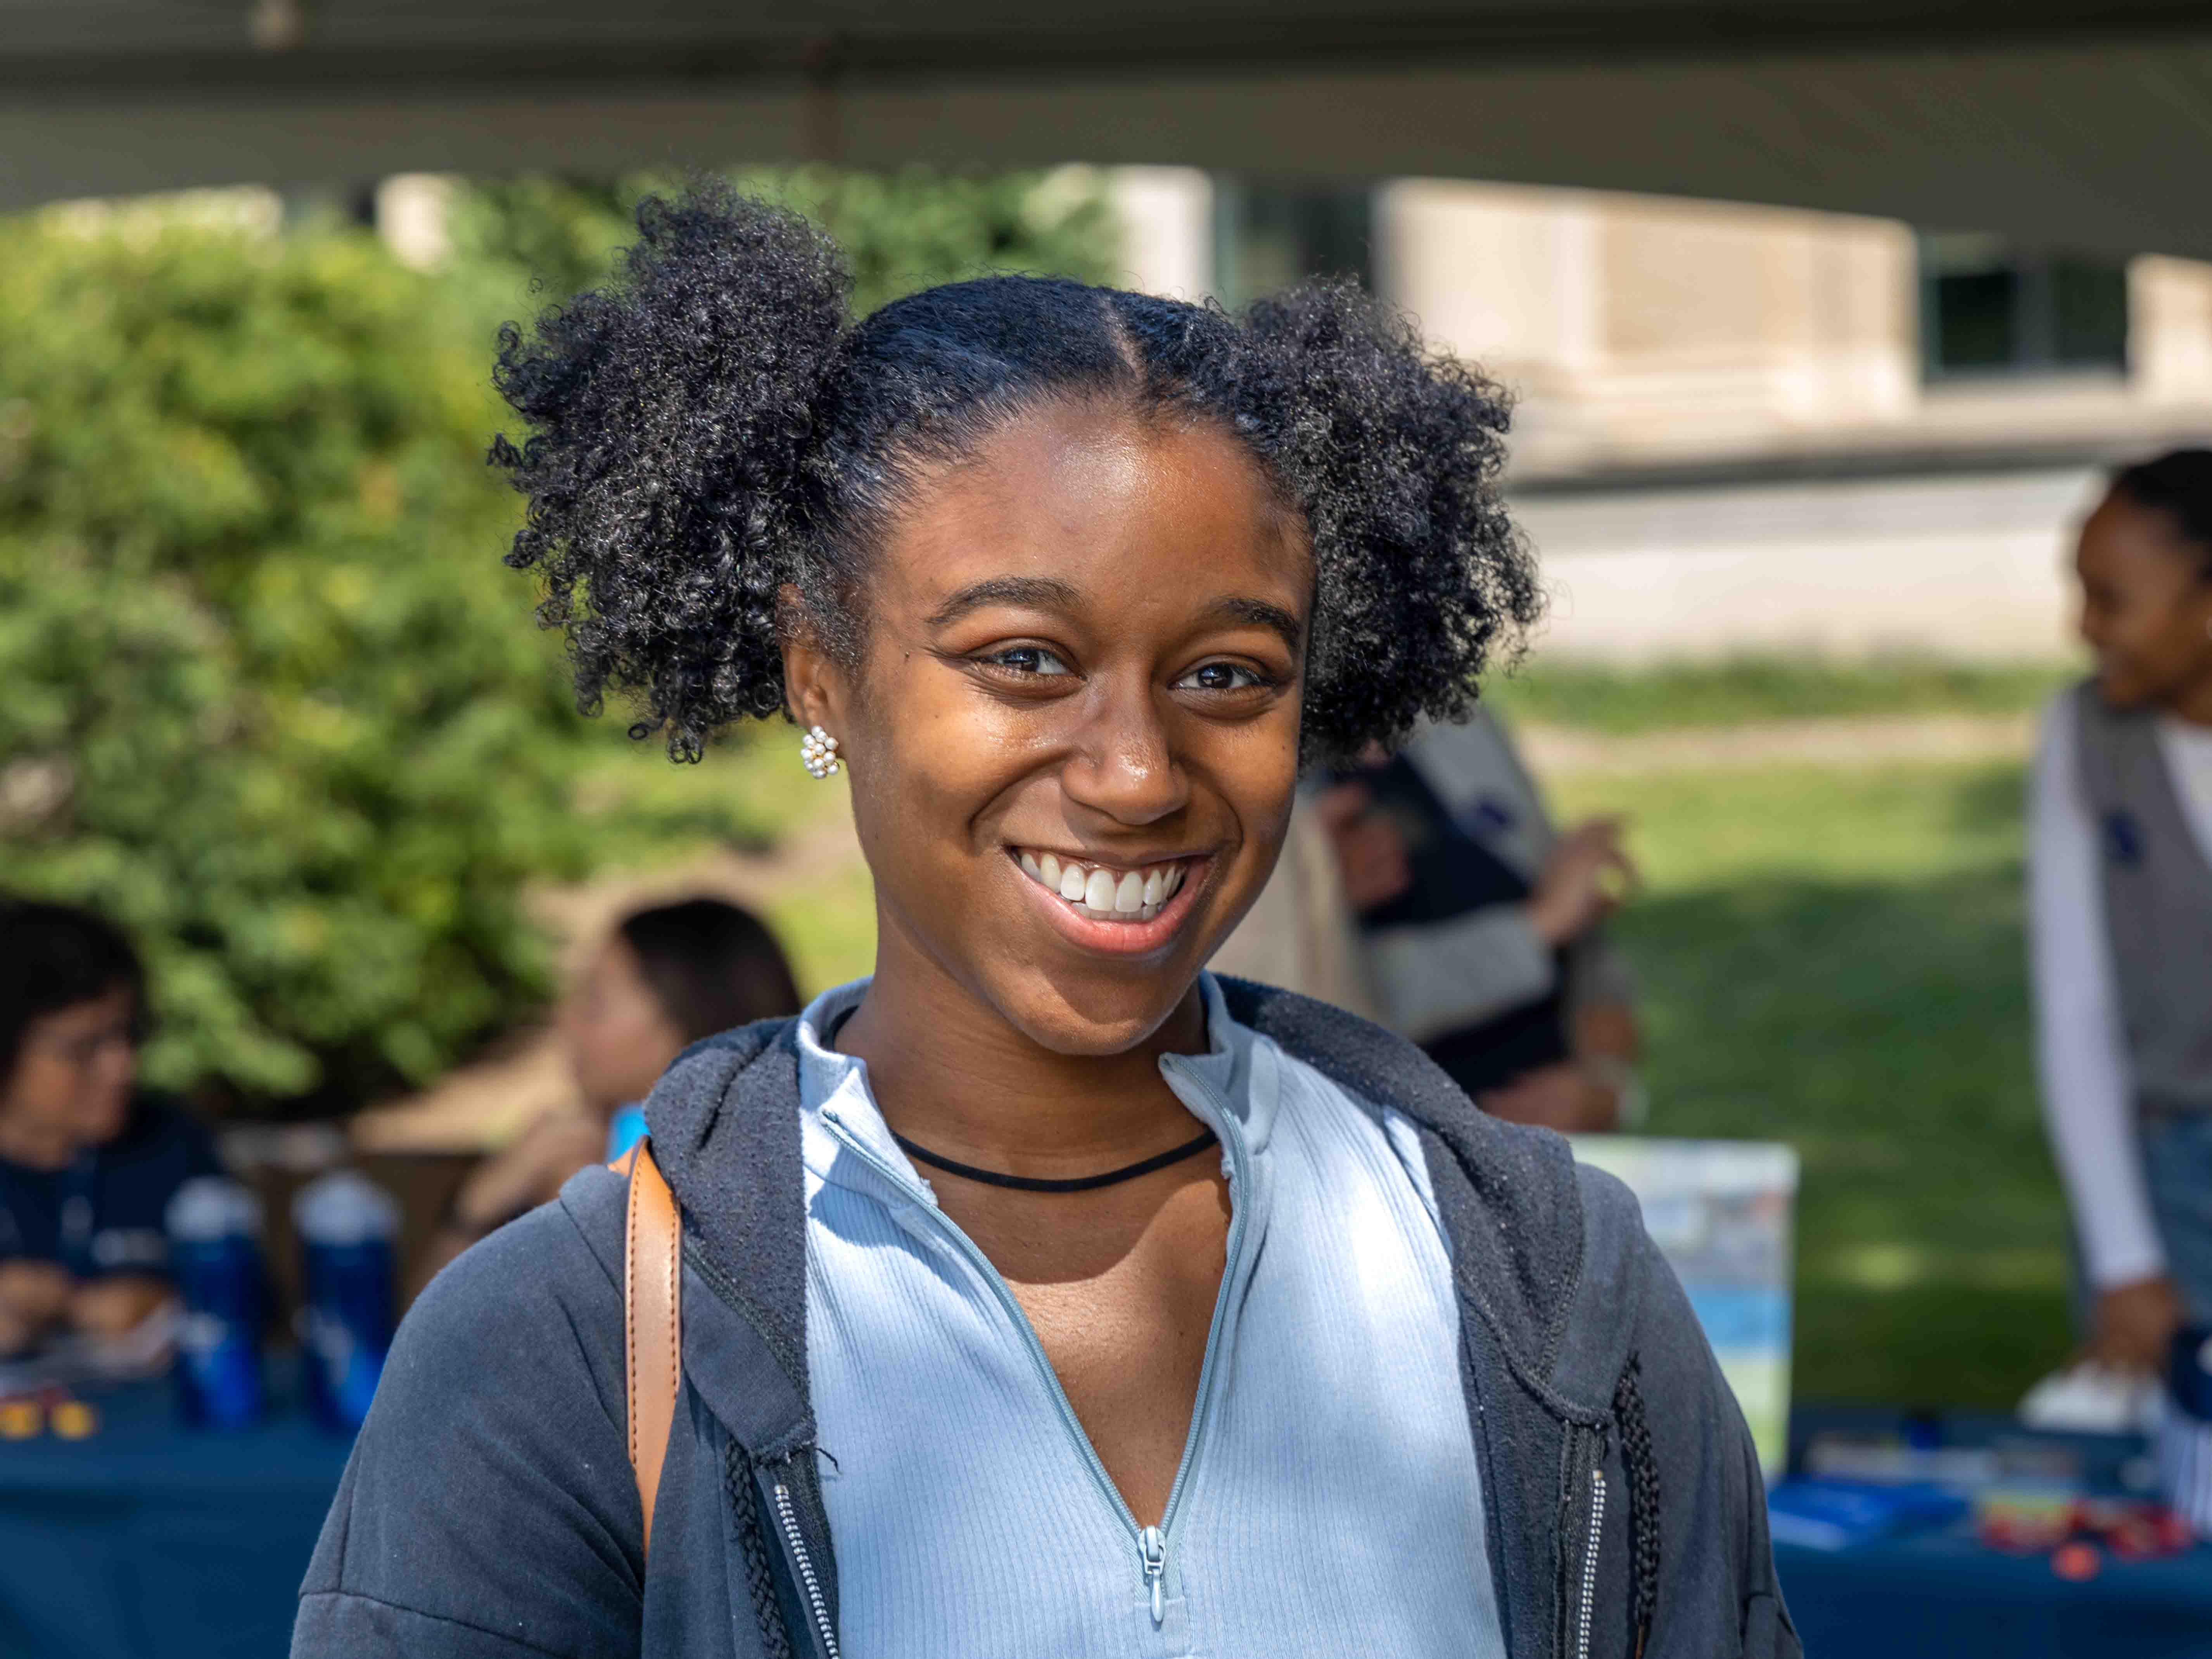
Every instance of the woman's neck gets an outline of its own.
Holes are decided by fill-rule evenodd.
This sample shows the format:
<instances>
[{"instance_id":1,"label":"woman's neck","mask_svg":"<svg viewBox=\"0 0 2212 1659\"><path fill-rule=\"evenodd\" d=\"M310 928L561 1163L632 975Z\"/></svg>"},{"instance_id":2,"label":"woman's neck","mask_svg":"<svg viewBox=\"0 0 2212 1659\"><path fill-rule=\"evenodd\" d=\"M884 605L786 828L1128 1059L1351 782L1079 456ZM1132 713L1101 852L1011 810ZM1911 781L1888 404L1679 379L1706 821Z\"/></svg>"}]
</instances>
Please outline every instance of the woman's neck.
<instances>
[{"instance_id":1,"label":"woman's neck","mask_svg":"<svg viewBox=\"0 0 2212 1659\"><path fill-rule=\"evenodd\" d=\"M1150 1037L1123 1054L1070 1056L1045 1048L933 963L912 964L885 950L863 1001L835 1036L836 1048L866 1061L877 1103L896 1131L941 1153L1008 1173L1046 1176L1086 1174L1155 1152L1190 1131L1189 1115L1158 1071L1159 1054L1204 1047L1205 1006L1196 984Z\"/></svg>"},{"instance_id":2,"label":"woman's neck","mask_svg":"<svg viewBox=\"0 0 2212 1659\"><path fill-rule=\"evenodd\" d=\"M76 1139L65 1132L23 1120L0 1111L0 1158L25 1168L49 1171L64 1169L75 1160L79 1149Z\"/></svg>"},{"instance_id":3,"label":"woman's neck","mask_svg":"<svg viewBox=\"0 0 2212 1659\"><path fill-rule=\"evenodd\" d=\"M2212 672L2191 682L2165 702L2166 712L2180 721L2196 726L2212 727Z\"/></svg>"}]
</instances>

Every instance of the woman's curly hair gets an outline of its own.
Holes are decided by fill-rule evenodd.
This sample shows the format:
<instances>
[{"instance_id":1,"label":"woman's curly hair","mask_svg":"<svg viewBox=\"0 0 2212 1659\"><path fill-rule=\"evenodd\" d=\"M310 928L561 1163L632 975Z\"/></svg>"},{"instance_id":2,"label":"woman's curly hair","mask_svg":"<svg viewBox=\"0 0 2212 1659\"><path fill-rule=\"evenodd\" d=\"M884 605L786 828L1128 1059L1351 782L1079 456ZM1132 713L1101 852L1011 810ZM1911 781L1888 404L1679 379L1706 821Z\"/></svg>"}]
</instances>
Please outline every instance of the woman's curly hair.
<instances>
[{"instance_id":1,"label":"woman's curly hair","mask_svg":"<svg viewBox=\"0 0 2212 1659\"><path fill-rule=\"evenodd\" d=\"M1141 416L1211 422L1240 440L1309 532L1317 577L1303 717L1309 751L1334 757L1403 738L1419 718L1464 715L1488 657L1516 645L1541 609L1534 571L1499 498L1508 398L1472 368L1427 353L1407 319L1347 282L1300 287L1242 313L1058 279L1001 276L930 289L849 321L849 281L836 248L799 216L709 183L642 204L622 281L546 313L532 337L503 329L495 383L532 432L520 449L501 436L491 453L529 502L507 562L544 571L544 623L568 629L580 707L594 712L608 686L642 697L637 735L664 730L672 755L693 759L717 726L784 708L780 630L794 623L778 598L787 583L801 595L806 627L851 659L864 633L866 563L885 526L935 465L966 454L1011 419L1050 401L1116 399Z\"/></svg>"}]
</instances>

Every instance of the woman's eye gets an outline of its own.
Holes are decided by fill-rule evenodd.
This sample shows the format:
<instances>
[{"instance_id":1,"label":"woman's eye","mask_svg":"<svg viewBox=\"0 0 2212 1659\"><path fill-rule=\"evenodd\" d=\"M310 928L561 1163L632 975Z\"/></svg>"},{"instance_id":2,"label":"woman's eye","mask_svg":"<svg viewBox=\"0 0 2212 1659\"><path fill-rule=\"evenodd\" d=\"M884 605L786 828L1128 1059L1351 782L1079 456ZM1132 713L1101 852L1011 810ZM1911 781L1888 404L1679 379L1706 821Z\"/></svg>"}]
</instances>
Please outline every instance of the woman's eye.
<instances>
[{"instance_id":1,"label":"woman's eye","mask_svg":"<svg viewBox=\"0 0 2212 1659\"><path fill-rule=\"evenodd\" d=\"M1049 649L1036 646L1021 646L992 654L987 660L1019 674L1042 676L1068 675L1073 672L1059 656Z\"/></svg>"},{"instance_id":2,"label":"woman's eye","mask_svg":"<svg viewBox=\"0 0 2212 1659\"><path fill-rule=\"evenodd\" d=\"M1178 684L1182 686L1212 691L1232 691L1261 686L1268 683L1253 670L1231 663L1217 661L1204 664L1191 671Z\"/></svg>"}]
</instances>

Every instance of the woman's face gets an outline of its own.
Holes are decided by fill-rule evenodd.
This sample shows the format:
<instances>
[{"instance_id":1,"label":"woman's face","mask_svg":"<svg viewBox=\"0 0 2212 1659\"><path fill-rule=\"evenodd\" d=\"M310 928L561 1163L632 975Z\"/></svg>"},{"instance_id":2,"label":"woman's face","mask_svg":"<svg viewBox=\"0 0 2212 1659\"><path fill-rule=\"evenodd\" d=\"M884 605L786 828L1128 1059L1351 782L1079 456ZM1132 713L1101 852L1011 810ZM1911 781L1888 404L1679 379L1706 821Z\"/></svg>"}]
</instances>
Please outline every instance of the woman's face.
<instances>
[{"instance_id":1,"label":"woman's face","mask_svg":"<svg viewBox=\"0 0 2212 1659\"><path fill-rule=\"evenodd\" d=\"M787 650L787 682L799 720L828 727L850 765L856 825L878 889L879 975L910 970L953 985L1047 1048L1069 1054L1120 1054L1147 1038L1178 1005L1204 962L1265 884L1285 835L1296 779L1304 653L1314 575L1302 531L1272 503L1258 467L1233 440L1207 428L1179 430L1091 405L1057 405L1014 422L926 489L887 536L867 580L864 660L855 680L804 644Z\"/></svg>"},{"instance_id":2,"label":"woman's face","mask_svg":"<svg viewBox=\"0 0 2212 1659\"><path fill-rule=\"evenodd\" d=\"M580 1092L592 1109L606 1113L644 1097L684 1045L684 1035L666 1014L643 975L633 949L617 934L594 955L562 1010L561 1033Z\"/></svg>"},{"instance_id":3,"label":"woman's face","mask_svg":"<svg viewBox=\"0 0 2212 1659\"><path fill-rule=\"evenodd\" d=\"M2083 525L2075 562L2082 592L2079 632L2097 654L2100 695L2115 707L2176 704L2212 677L2212 583L2203 575L2205 550L2184 539L2169 514L2108 495Z\"/></svg>"},{"instance_id":4,"label":"woman's face","mask_svg":"<svg viewBox=\"0 0 2212 1659\"><path fill-rule=\"evenodd\" d=\"M129 987L124 986L33 1018L25 1030L18 1058L0 1089L0 1118L44 1139L65 1140L79 1147L103 1145L120 1134L127 1122L137 1075L137 996Z\"/></svg>"}]
</instances>

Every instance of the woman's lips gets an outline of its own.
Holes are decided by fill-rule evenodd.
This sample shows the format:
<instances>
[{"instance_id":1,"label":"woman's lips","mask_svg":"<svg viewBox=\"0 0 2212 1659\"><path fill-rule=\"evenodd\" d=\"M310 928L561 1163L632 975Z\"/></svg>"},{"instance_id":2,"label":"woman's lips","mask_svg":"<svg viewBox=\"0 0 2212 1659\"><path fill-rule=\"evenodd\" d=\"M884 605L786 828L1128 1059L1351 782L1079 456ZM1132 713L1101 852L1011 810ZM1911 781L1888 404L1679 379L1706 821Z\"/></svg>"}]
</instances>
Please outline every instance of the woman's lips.
<instances>
[{"instance_id":1,"label":"woman's lips","mask_svg":"<svg viewBox=\"0 0 2212 1659\"><path fill-rule=\"evenodd\" d=\"M1023 848L1017 860L1025 875L1080 914L1101 921L1125 922L1152 920L1182 886L1186 876L1187 860L1180 859L1123 867L1060 857L1051 852Z\"/></svg>"},{"instance_id":2,"label":"woman's lips","mask_svg":"<svg viewBox=\"0 0 2212 1659\"><path fill-rule=\"evenodd\" d=\"M1075 866L1084 884L1081 901L1061 896L1072 884L1068 861L1054 854L1060 884L1048 888L1044 880L1044 855L1027 849L1008 849L1033 902L1061 935L1087 951L1117 956L1140 956L1156 952L1171 942L1192 911L1205 872L1212 861L1210 854L1132 866L1103 866L1076 860ZM1091 895L1118 900L1132 873L1138 878L1136 909L1125 911L1093 907ZM1158 900L1147 904L1143 896L1157 875L1159 885ZM1102 883L1111 880L1110 894Z\"/></svg>"}]
</instances>

